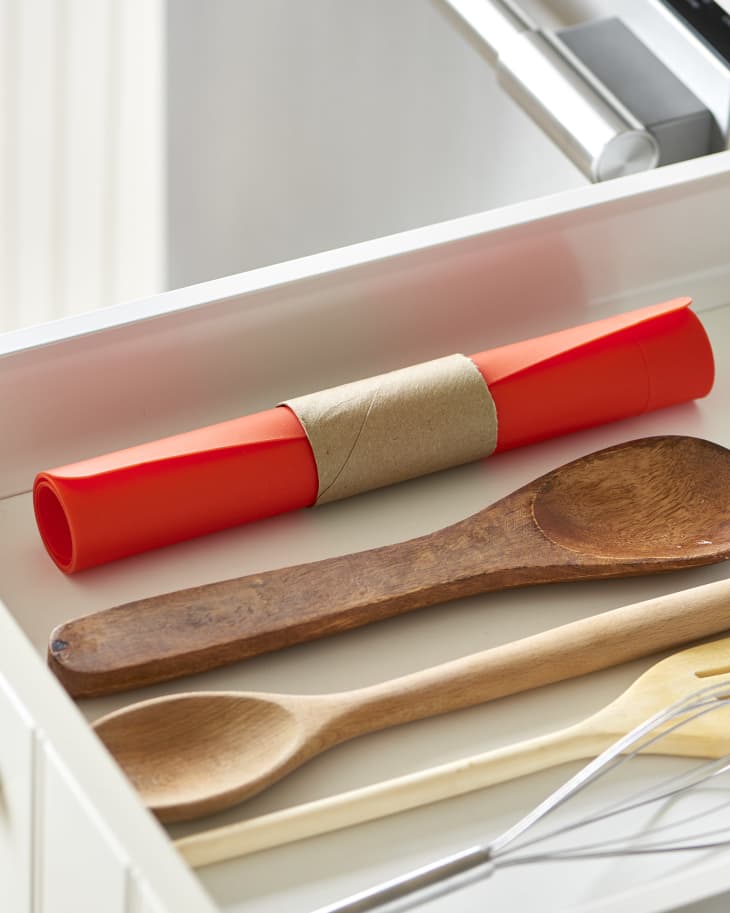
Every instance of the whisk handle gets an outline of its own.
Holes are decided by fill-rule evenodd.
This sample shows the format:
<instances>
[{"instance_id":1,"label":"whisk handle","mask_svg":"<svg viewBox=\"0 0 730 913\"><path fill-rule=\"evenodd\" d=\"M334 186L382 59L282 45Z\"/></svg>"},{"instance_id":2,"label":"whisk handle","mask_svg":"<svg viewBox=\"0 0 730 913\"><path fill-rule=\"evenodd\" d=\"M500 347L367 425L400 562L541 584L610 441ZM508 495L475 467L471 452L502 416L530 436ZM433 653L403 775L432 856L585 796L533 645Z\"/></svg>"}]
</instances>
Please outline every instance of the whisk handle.
<instances>
[{"instance_id":1,"label":"whisk handle","mask_svg":"<svg viewBox=\"0 0 730 913\"><path fill-rule=\"evenodd\" d=\"M495 869L486 847L476 846L459 853L446 857L329 905L318 909L313 913L367 913L372 910L385 908L390 913L411 909L414 905L447 893L490 874Z\"/></svg>"}]
</instances>

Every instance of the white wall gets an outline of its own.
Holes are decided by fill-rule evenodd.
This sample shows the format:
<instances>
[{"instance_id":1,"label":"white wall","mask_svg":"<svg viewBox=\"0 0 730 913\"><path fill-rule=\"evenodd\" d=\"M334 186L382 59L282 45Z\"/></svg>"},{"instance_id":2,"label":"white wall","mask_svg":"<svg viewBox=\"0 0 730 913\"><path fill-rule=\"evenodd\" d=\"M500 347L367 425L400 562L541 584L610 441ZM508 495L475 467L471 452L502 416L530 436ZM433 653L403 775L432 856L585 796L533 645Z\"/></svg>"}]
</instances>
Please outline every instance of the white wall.
<instances>
[{"instance_id":1,"label":"white wall","mask_svg":"<svg viewBox=\"0 0 730 913\"><path fill-rule=\"evenodd\" d=\"M40 322L154 292L165 286L163 144L163 96L164 80L163 0L0 0L0 267L0 330Z\"/></svg>"},{"instance_id":2,"label":"white wall","mask_svg":"<svg viewBox=\"0 0 730 913\"><path fill-rule=\"evenodd\" d=\"M564 189L585 180L497 87L492 71L443 0L0 0L0 331L39 322L214 277ZM585 16L599 0L523 1L547 23Z\"/></svg>"},{"instance_id":3,"label":"white wall","mask_svg":"<svg viewBox=\"0 0 730 913\"><path fill-rule=\"evenodd\" d=\"M499 89L492 71L446 3L433 0L176 0L168 5L168 126L170 279L176 286L545 194L585 182L583 178Z\"/></svg>"}]
</instances>

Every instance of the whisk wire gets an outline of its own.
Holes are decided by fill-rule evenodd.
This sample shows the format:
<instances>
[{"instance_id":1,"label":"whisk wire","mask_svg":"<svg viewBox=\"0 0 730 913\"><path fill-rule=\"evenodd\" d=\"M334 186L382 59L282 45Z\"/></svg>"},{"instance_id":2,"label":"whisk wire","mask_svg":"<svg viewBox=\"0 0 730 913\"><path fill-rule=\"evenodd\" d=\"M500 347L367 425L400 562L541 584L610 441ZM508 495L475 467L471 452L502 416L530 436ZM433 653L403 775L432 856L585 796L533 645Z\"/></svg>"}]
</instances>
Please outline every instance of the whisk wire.
<instances>
[{"instance_id":1,"label":"whisk wire","mask_svg":"<svg viewBox=\"0 0 730 913\"><path fill-rule=\"evenodd\" d=\"M652 803L685 793L706 781L725 772L729 755L721 759L705 762L662 781L658 786L641 789L630 796L615 803L610 804L597 811L548 832L520 842L515 846L505 847L505 853L524 849L532 845L624 813L635 810ZM723 765L718 770L713 769L719 765ZM690 777L695 779L685 783ZM628 757L635 757L633 753Z\"/></svg>"},{"instance_id":2,"label":"whisk wire","mask_svg":"<svg viewBox=\"0 0 730 913\"><path fill-rule=\"evenodd\" d=\"M706 843L681 844L674 841L668 841L664 843L650 844L646 846L617 848L613 849L601 847L595 851L585 851L581 849L549 852L545 852L522 857L520 856L505 860L500 867L504 867L548 861L569 861L655 854L715 850L730 845L730 838L723 840L716 840ZM714 831L699 836L710 836ZM722 828L718 833L727 831Z\"/></svg>"},{"instance_id":3,"label":"whisk wire","mask_svg":"<svg viewBox=\"0 0 730 913\"><path fill-rule=\"evenodd\" d=\"M730 686L726 683L707 686L680 700L653 715L616 741L578 772L514 825L490 843L493 858L531 827L589 786L598 776L602 776L624 763L654 742L667 735L669 731L682 727L696 717L715 709L721 700L730 696ZM659 727L679 716L680 718L670 730L662 730L644 742L640 741Z\"/></svg>"},{"instance_id":4,"label":"whisk wire","mask_svg":"<svg viewBox=\"0 0 730 913\"><path fill-rule=\"evenodd\" d=\"M570 826L556 830L535 840L520 845L512 850L516 856L506 854L494 862L497 868L555 858L597 858L603 855L630 855L664 849L688 850L698 848L707 848L708 844L696 844L698 840L719 834L728 834L728 840L716 842L712 846L726 845L730 840L730 823L706 832L695 834L691 843L679 844L676 837L647 844L648 838L677 829L706 816L707 811L703 810L672 822L643 829L631 838L632 842L619 853L609 850L614 845L626 844L628 838L624 835L574 847L564 847L522 856L522 851L530 846L571 830ZM688 790L680 788L654 794L650 799L633 803L629 806L618 809L617 813L634 810L652 802L684 794ZM721 768L711 772L687 788L692 789L727 771L730 765L726 764ZM584 819L583 824L592 824L616 814L611 812ZM712 808L714 814L730 806L730 800Z\"/></svg>"},{"instance_id":5,"label":"whisk wire","mask_svg":"<svg viewBox=\"0 0 730 913\"><path fill-rule=\"evenodd\" d=\"M728 833L730 825L696 835L694 840L682 843L675 838L644 843L645 839L679 826L680 822L647 829L635 839L643 841L621 848L614 837L578 847L559 848L525 855L521 852L536 843L661 800L668 800L697 787L730 770L730 755L697 765L689 771L666 779L655 787L638 791L627 798L538 837L515 844L523 834L601 776L623 764L662 738L714 710L730 697L730 683L725 681L701 689L658 712L617 740L515 824L489 843L477 845L465 851L427 865L337 903L320 909L314 913L361 913L385 906L388 911L409 909L417 902L450 892L470 881L488 877L498 868L550 860L560 861L675 852L708 851L730 845L730 836L721 840L707 840L715 835Z\"/></svg>"},{"instance_id":6,"label":"whisk wire","mask_svg":"<svg viewBox=\"0 0 730 913\"><path fill-rule=\"evenodd\" d=\"M519 853L538 843L544 842L624 813L631 812L660 801L665 801L685 794L730 770L730 754L720 759L704 763L662 782L664 786L686 779L691 774L696 778L691 782L665 789L652 788L633 793L633 801L621 802L606 807L601 810L517 844L506 848L493 859L498 866L507 865L510 854ZM703 816L705 812L687 817L680 821L642 831L641 839L668 829L672 829ZM626 842L626 836L603 841L592 846L603 845L607 846L614 842ZM730 804L730 800L721 807Z\"/></svg>"}]
</instances>

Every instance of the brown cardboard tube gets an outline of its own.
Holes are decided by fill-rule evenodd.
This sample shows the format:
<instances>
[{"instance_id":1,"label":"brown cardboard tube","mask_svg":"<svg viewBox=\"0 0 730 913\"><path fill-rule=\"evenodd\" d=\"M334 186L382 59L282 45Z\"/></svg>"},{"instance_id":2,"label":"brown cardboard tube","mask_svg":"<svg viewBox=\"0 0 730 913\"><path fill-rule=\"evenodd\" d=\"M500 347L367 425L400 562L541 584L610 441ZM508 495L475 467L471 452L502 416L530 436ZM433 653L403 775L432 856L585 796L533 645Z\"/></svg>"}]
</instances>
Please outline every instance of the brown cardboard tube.
<instances>
[{"instance_id":1,"label":"brown cardboard tube","mask_svg":"<svg viewBox=\"0 0 730 913\"><path fill-rule=\"evenodd\" d=\"M481 374L470 358L456 354L286 401L303 426L313 451L319 478L317 505L485 457L494 451L497 440L497 417L493 399Z\"/></svg>"}]
</instances>

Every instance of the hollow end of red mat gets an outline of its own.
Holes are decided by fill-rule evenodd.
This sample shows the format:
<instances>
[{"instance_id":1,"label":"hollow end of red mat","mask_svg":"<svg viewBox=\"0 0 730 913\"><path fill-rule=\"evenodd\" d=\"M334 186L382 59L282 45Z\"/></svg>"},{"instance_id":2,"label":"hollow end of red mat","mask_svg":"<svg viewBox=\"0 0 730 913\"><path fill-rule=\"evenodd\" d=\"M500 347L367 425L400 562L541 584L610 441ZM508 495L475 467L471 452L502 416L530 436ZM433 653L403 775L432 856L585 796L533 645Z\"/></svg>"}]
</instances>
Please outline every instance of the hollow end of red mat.
<instances>
[{"instance_id":1,"label":"hollow end of red mat","mask_svg":"<svg viewBox=\"0 0 730 913\"><path fill-rule=\"evenodd\" d=\"M70 522L62 502L50 481L41 475L36 479L33 492L34 509L38 528L43 542L50 556L59 568L66 573L73 572L75 563L75 552L73 532Z\"/></svg>"}]
</instances>

